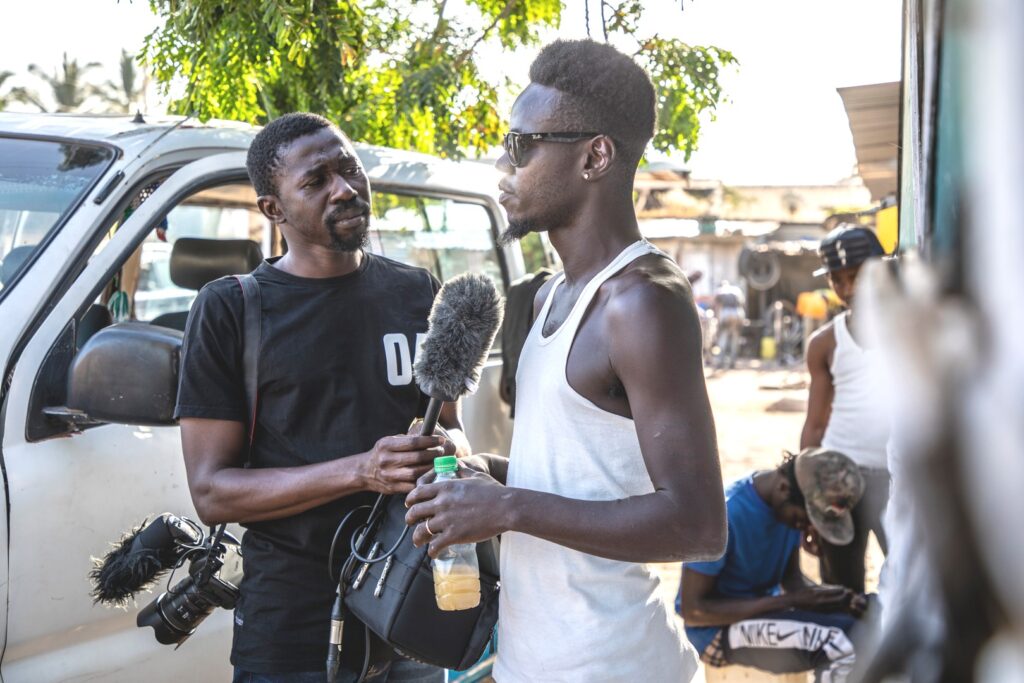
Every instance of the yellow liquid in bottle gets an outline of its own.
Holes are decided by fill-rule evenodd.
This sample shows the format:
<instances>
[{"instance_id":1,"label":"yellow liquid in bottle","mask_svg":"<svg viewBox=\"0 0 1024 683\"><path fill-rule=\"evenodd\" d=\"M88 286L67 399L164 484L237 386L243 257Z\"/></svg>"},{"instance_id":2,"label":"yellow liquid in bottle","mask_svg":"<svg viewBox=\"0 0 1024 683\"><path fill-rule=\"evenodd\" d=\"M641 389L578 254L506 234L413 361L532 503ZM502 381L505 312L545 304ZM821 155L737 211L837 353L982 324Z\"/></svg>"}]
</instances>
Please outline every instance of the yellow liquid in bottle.
<instances>
[{"instance_id":1,"label":"yellow liquid in bottle","mask_svg":"<svg viewBox=\"0 0 1024 683\"><path fill-rule=\"evenodd\" d=\"M480 602L480 589L479 572L475 568L457 564L455 566L443 567L435 565L433 571L436 602L440 610L451 611L469 609L477 606Z\"/></svg>"}]
</instances>

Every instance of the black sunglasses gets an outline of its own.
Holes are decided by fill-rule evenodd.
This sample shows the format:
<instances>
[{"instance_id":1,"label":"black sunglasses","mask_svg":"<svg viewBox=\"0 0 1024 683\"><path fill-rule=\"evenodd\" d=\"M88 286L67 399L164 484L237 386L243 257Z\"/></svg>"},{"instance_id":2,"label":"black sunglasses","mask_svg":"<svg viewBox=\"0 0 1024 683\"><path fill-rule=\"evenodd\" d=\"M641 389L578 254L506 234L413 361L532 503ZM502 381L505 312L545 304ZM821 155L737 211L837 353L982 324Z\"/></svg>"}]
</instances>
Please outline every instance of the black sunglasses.
<instances>
[{"instance_id":1,"label":"black sunglasses","mask_svg":"<svg viewBox=\"0 0 1024 683\"><path fill-rule=\"evenodd\" d=\"M503 142L503 147L508 156L510 162L513 167L520 167L522 163L522 152L527 141L543 141L565 143L570 143L600 135L600 133L586 132L559 132L537 133L525 133L509 132L504 135Z\"/></svg>"}]
</instances>

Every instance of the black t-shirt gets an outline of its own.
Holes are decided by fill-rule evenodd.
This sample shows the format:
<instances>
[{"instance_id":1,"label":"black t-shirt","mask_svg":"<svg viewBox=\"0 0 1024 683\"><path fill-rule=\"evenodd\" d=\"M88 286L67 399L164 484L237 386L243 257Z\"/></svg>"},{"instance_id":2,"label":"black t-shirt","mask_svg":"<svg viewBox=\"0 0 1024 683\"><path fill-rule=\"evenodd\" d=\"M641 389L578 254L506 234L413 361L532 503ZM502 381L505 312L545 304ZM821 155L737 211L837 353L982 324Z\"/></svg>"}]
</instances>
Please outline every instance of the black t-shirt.
<instances>
[{"instance_id":1,"label":"black t-shirt","mask_svg":"<svg viewBox=\"0 0 1024 683\"><path fill-rule=\"evenodd\" d=\"M290 275L265 262L254 271L262 296L262 340L258 374L258 410L249 467L293 467L330 460L370 450L382 436L405 433L412 419L421 414L426 402L412 378L412 361L427 328L428 315L439 284L427 271L367 253L358 271L336 278L308 279ZM327 557L333 535L343 516L355 506L373 502L374 493L349 496L291 517L247 524L243 541L244 577L236 613L231 663L255 673L272 673L317 670L323 668L335 585L328 576ZM228 276L204 286L192 308L186 329L176 416L248 422L241 355L244 303L237 279Z\"/></svg>"}]
</instances>

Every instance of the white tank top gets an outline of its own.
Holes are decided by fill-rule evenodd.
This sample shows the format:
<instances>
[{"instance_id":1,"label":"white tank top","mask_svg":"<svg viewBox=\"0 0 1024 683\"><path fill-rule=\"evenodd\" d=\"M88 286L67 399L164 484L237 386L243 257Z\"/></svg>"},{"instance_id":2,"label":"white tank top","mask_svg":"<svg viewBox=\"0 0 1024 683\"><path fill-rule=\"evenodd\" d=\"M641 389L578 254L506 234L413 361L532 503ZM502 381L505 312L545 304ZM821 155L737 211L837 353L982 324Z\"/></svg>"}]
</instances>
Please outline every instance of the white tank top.
<instances>
[{"instance_id":1,"label":"white tank top","mask_svg":"<svg viewBox=\"0 0 1024 683\"><path fill-rule=\"evenodd\" d=\"M847 313L834 318L833 325L836 344L831 365L834 393L830 418L822 442L823 447L843 453L859 465L868 468L887 469L886 448L889 436L889 418L885 409L885 387L881 385L881 375L877 365L878 359L874 351L862 349L853 338L847 326Z\"/></svg>"},{"instance_id":2,"label":"white tank top","mask_svg":"<svg viewBox=\"0 0 1024 683\"><path fill-rule=\"evenodd\" d=\"M498 652L493 678L499 683L535 683L644 681L654 683L690 681L698 661L671 606L658 595L659 579L650 565L603 559L524 534L512 532L502 535ZM659 251L643 239L629 246L587 284L566 320L549 338L541 335L556 290L564 282L564 274L558 275L522 349L517 375L516 417L507 482L509 486L547 492L581 500L613 500L652 493L654 488L644 463L633 421L601 409L575 391L566 380L567 357L581 321L600 285L639 256Z\"/></svg>"}]
</instances>

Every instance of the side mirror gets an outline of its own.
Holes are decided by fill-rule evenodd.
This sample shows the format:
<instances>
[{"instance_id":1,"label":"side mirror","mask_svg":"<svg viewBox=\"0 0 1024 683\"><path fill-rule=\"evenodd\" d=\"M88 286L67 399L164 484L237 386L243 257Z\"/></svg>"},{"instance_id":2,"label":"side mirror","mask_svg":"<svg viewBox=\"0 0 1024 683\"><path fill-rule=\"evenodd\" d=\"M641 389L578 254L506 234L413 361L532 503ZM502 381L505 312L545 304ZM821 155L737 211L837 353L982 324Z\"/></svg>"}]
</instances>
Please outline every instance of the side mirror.
<instances>
[{"instance_id":1,"label":"side mirror","mask_svg":"<svg viewBox=\"0 0 1024 683\"><path fill-rule=\"evenodd\" d=\"M86 423L100 422L159 426L176 424L173 415L176 402L183 333L179 331L143 323L118 323L105 328L94 334L74 358L68 376L67 412L60 417ZM46 413L55 414L55 409L48 409Z\"/></svg>"}]
</instances>

